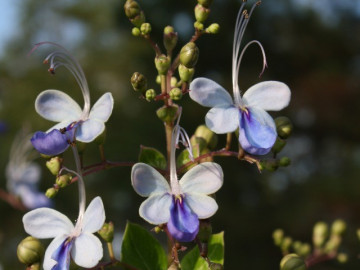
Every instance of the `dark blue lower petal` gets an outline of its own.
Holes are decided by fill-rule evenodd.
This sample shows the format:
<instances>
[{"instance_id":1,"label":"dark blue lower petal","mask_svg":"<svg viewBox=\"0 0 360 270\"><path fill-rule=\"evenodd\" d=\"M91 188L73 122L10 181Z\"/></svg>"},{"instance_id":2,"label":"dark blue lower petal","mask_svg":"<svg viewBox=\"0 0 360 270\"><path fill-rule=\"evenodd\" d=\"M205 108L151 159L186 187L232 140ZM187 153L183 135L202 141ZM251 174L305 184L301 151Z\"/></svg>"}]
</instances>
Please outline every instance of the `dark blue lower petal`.
<instances>
[{"instance_id":1,"label":"dark blue lower petal","mask_svg":"<svg viewBox=\"0 0 360 270\"><path fill-rule=\"evenodd\" d=\"M47 133L46 133L39 131L35 133L31 139L31 142L35 149L39 152L43 154L53 156L53 155L57 155L63 152L69 147L69 143L67 140L66 135L62 133L59 130L55 129Z\"/></svg>"},{"instance_id":2,"label":"dark blue lower petal","mask_svg":"<svg viewBox=\"0 0 360 270\"><path fill-rule=\"evenodd\" d=\"M193 240L196 236L198 232L199 228L199 222L198 217L189 207L182 198L180 199L174 197L170 209L170 218L167 224L168 231L174 238L181 242L189 242Z\"/></svg>"},{"instance_id":3,"label":"dark blue lower petal","mask_svg":"<svg viewBox=\"0 0 360 270\"><path fill-rule=\"evenodd\" d=\"M70 252L75 238L71 239L68 238L64 240L64 241L54 252L51 257L51 258L57 262L57 264L53 266L51 270L69 270L70 260Z\"/></svg>"}]
</instances>

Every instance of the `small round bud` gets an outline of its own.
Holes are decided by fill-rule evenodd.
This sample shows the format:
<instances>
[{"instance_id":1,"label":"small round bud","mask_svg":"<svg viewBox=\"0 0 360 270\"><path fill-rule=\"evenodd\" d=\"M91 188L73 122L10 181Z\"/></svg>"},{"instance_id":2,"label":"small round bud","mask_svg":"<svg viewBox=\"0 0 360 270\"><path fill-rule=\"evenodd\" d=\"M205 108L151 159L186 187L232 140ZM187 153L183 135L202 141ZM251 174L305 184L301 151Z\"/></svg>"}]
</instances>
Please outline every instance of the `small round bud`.
<instances>
[{"instance_id":1,"label":"small round bud","mask_svg":"<svg viewBox=\"0 0 360 270\"><path fill-rule=\"evenodd\" d=\"M345 232L346 228L346 224L343 220L339 219L335 220L332 224L331 230L331 234L335 235L340 236Z\"/></svg>"},{"instance_id":2,"label":"small round bud","mask_svg":"<svg viewBox=\"0 0 360 270\"><path fill-rule=\"evenodd\" d=\"M210 149L214 149L216 147L218 140L218 136L205 125L201 125L199 126L198 126L194 134L195 136L201 138L205 140L206 144Z\"/></svg>"},{"instance_id":3,"label":"small round bud","mask_svg":"<svg viewBox=\"0 0 360 270\"><path fill-rule=\"evenodd\" d=\"M325 252L330 253L336 251L339 247L341 243L342 239L341 237L337 236L332 236L329 241L326 242L325 247Z\"/></svg>"},{"instance_id":4,"label":"small round bud","mask_svg":"<svg viewBox=\"0 0 360 270\"><path fill-rule=\"evenodd\" d=\"M165 47L167 51L172 51L175 47L177 43L178 39L178 34L175 32L173 27L171 26L166 26L164 29L163 39L164 47Z\"/></svg>"},{"instance_id":5,"label":"small round bud","mask_svg":"<svg viewBox=\"0 0 360 270\"><path fill-rule=\"evenodd\" d=\"M279 166L278 162L276 160L268 159L263 159L265 160L261 160L259 166L260 170L267 170L272 172L277 170Z\"/></svg>"},{"instance_id":6,"label":"small round bud","mask_svg":"<svg viewBox=\"0 0 360 270\"><path fill-rule=\"evenodd\" d=\"M131 84L133 88L135 91L139 91L144 92L147 88L147 81L146 77L142 74L138 72L134 72L131 78Z\"/></svg>"},{"instance_id":7,"label":"small round bud","mask_svg":"<svg viewBox=\"0 0 360 270\"><path fill-rule=\"evenodd\" d=\"M131 23L135 26L139 28L140 28L143 23L145 23L145 16L143 11L141 11L140 14L135 17L130 19Z\"/></svg>"},{"instance_id":8,"label":"small round bud","mask_svg":"<svg viewBox=\"0 0 360 270\"><path fill-rule=\"evenodd\" d=\"M164 106L160 108L156 111L156 113L158 117L162 122L169 123L173 122L176 119L178 111L178 106L174 105L170 106Z\"/></svg>"},{"instance_id":9,"label":"small round bud","mask_svg":"<svg viewBox=\"0 0 360 270\"><path fill-rule=\"evenodd\" d=\"M328 236L328 226L326 223L322 222L317 222L314 227L313 230L313 243L315 247L320 247L324 244L326 239Z\"/></svg>"},{"instance_id":10,"label":"small round bud","mask_svg":"<svg viewBox=\"0 0 360 270\"><path fill-rule=\"evenodd\" d=\"M218 34L220 30L220 25L216 23L211 24L209 27L207 27L205 31L210 34Z\"/></svg>"},{"instance_id":11,"label":"small round bud","mask_svg":"<svg viewBox=\"0 0 360 270\"><path fill-rule=\"evenodd\" d=\"M133 27L132 30L132 35L135 36L140 36L141 34L141 32L139 28L137 27Z\"/></svg>"},{"instance_id":12,"label":"small round bud","mask_svg":"<svg viewBox=\"0 0 360 270\"><path fill-rule=\"evenodd\" d=\"M182 97L182 93L181 89L177 88L172 88L170 91L169 95L172 100L180 100Z\"/></svg>"},{"instance_id":13,"label":"small round bud","mask_svg":"<svg viewBox=\"0 0 360 270\"><path fill-rule=\"evenodd\" d=\"M342 264L347 262L348 260L348 255L344 253L339 253L337 257L337 261L340 263L342 263Z\"/></svg>"},{"instance_id":14,"label":"small round bud","mask_svg":"<svg viewBox=\"0 0 360 270\"><path fill-rule=\"evenodd\" d=\"M159 75L157 75L156 79L156 83L160 85L161 83L161 76Z\"/></svg>"},{"instance_id":15,"label":"small round bud","mask_svg":"<svg viewBox=\"0 0 360 270\"><path fill-rule=\"evenodd\" d=\"M102 239L108 243L111 243L113 241L114 237L114 224L111 222L107 223L104 223L102 228L98 231L99 235L103 238Z\"/></svg>"},{"instance_id":16,"label":"small round bud","mask_svg":"<svg viewBox=\"0 0 360 270\"><path fill-rule=\"evenodd\" d=\"M204 219L206 220L200 220L199 229L199 231L197 237L201 242L207 243L212 233L212 227L209 219Z\"/></svg>"},{"instance_id":17,"label":"small round bud","mask_svg":"<svg viewBox=\"0 0 360 270\"><path fill-rule=\"evenodd\" d=\"M162 230L163 229L158 226L157 226L154 228L154 232L157 234L161 232Z\"/></svg>"},{"instance_id":18,"label":"small round bud","mask_svg":"<svg viewBox=\"0 0 360 270\"><path fill-rule=\"evenodd\" d=\"M57 175L59 172L62 166L63 159L59 157L54 157L52 158L46 162L46 166L53 175Z\"/></svg>"},{"instance_id":19,"label":"small round bud","mask_svg":"<svg viewBox=\"0 0 360 270\"><path fill-rule=\"evenodd\" d=\"M42 256L43 258L44 252L44 248L40 241L32 236L28 236L20 242L17 248L17 255L20 262L29 265L35 264L41 261Z\"/></svg>"},{"instance_id":20,"label":"small round bud","mask_svg":"<svg viewBox=\"0 0 360 270\"><path fill-rule=\"evenodd\" d=\"M194 74L195 70L194 68L188 68L185 66L181 64L179 64L178 69L180 79L184 82L189 82L191 81Z\"/></svg>"},{"instance_id":21,"label":"small round bud","mask_svg":"<svg viewBox=\"0 0 360 270\"><path fill-rule=\"evenodd\" d=\"M307 270L305 262L301 257L296 254L292 253L293 254L289 254L282 258L282 259L280 263L280 269L283 270Z\"/></svg>"},{"instance_id":22,"label":"small round bud","mask_svg":"<svg viewBox=\"0 0 360 270\"><path fill-rule=\"evenodd\" d=\"M211 3L212 5L213 0L197 0L198 4L199 4L207 8L210 7Z\"/></svg>"},{"instance_id":23,"label":"small round bud","mask_svg":"<svg viewBox=\"0 0 360 270\"><path fill-rule=\"evenodd\" d=\"M291 163L291 161L289 157L282 157L279 161L279 166L284 167L286 167L290 165Z\"/></svg>"},{"instance_id":24,"label":"small round bud","mask_svg":"<svg viewBox=\"0 0 360 270\"><path fill-rule=\"evenodd\" d=\"M65 187L69 184L71 183L72 176L69 174L65 174L63 175L62 175L56 178L56 183L60 188L64 188Z\"/></svg>"},{"instance_id":25,"label":"small round bud","mask_svg":"<svg viewBox=\"0 0 360 270\"><path fill-rule=\"evenodd\" d=\"M155 60L155 65L157 70L160 75L165 75L167 72L170 66L170 62L171 62L170 58L163 54L161 55L156 57Z\"/></svg>"},{"instance_id":26,"label":"small round bud","mask_svg":"<svg viewBox=\"0 0 360 270\"><path fill-rule=\"evenodd\" d=\"M288 252L289 250L292 245L292 238L290 237L285 237L282 242L281 245L281 250L284 252Z\"/></svg>"},{"instance_id":27,"label":"small round bud","mask_svg":"<svg viewBox=\"0 0 360 270\"><path fill-rule=\"evenodd\" d=\"M140 30L143 35L147 35L151 33L152 27L151 29L151 24L149 23L143 23L140 28Z\"/></svg>"},{"instance_id":28,"label":"small round bud","mask_svg":"<svg viewBox=\"0 0 360 270\"><path fill-rule=\"evenodd\" d=\"M279 138L280 136L282 139L286 139L291 135L293 128L293 126L290 120L286 117L282 116L283 117L277 117L275 120L276 127Z\"/></svg>"},{"instance_id":29,"label":"small round bud","mask_svg":"<svg viewBox=\"0 0 360 270\"><path fill-rule=\"evenodd\" d=\"M274 241L274 243L276 246L280 246L283 241L284 237L284 233L282 229L277 229L273 232L272 236Z\"/></svg>"},{"instance_id":30,"label":"small round bud","mask_svg":"<svg viewBox=\"0 0 360 270\"><path fill-rule=\"evenodd\" d=\"M284 147L286 145L286 141L282 139L279 137L278 136L271 150L272 152L276 154L277 153L281 152L281 151Z\"/></svg>"},{"instance_id":31,"label":"small round bud","mask_svg":"<svg viewBox=\"0 0 360 270\"><path fill-rule=\"evenodd\" d=\"M308 256L311 252L311 248L310 244L306 243L303 243L298 249L298 251L297 251L299 255L304 257Z\"/></svg>"},{"instance_id":32,"label":"small round bud","mask_svg":"<svg viewBox=\"0 0 360 270\"><path fill-rule=\"evenodd\" d=\"M145 94L145 97L147 101L151 101L154 100L155 96L156 98L156 93L154 89L148 89Z\"/></svg>"},{"instance_id":33,"label":"small round bud","mask_svg":"<svg viewBox=\"0 0 360 270\"><path fill-rule=\"evenodd\" d=\"M45 194L46 197L50 198L50 199L55 197L58 192L58 189L56 189L52 187L52 188L47 189L46 193Z\"/></svg>"},{"instance_id":34,"label":"small round bud","mask_svg":"<svg viewBox=\"0 0 360 270\"><path fill-rule=\"evenodd\" d=\"M186 67L188 68L192 68L196 65L198 58L199 54L199 50L195 43L194 42L190 42L183 46L183 47L180 52L180 63Z\"/></svg>"},{"instance_id":35,"label":"small round bud","mask_svg":"<svg viewBox=\"0 0 360 270\"><path fill-rule=\"evenodd\" d=\"M203 23L196 21L194 24L194 28L200 31L204 30L204 26Z\"/></svg>"},{"instance_id":36,"label":"small round bud","mask_svg":"<svg viewBox=\"0 0 360 270\"><path fill-rule=\"evenodd\" d=\"M177 78L175 77L171 77L171 79L170 83L171 87L176 87L177 82Z\"/></svg>"},{"instance_id":37,"label":"small round bud","mask_svg":"<svg viewBox=\"0 0 360 270\"><path fill-rule=\"evenodd\" d=\"M202 5L198 4L195 7L194 11L196 20L197 21L202 23L206 21L210 13L210 9L207 8Z\"/></svg>"},{"instance_id":38,"label":"small round bud","mask_svg":"<svg viewBox=\"0 0 360 270\"><path fill-rule=\"evenodd\" d=\"M130 19L131 19L139 15L141 11L141 9L139 5L136 1L132 0L127 0L124 5L124 8L126 16Z\"/></svg>"}]
</instances>

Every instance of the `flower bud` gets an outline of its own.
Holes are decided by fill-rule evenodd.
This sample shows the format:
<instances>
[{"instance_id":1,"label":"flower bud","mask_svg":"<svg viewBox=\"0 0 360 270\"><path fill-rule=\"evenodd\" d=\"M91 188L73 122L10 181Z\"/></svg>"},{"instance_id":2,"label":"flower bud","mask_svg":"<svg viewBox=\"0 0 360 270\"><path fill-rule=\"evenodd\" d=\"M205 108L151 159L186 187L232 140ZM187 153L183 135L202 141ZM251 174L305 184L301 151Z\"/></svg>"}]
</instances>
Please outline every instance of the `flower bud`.
<instances>
[{"instance_id":1,"label":"flower bud","mask_svg":"<svg viewBox=\"0 0 360 270\"><path fill-rule=\"evenodd\" d=\"M157 70L160 75L165 75L167 72L170 66L170 58L163 54L161 55L156 57L155 60L155 65Z\"/></svg>"},{"instance_id":2,"label":"flower bud","mask_svg":"<svg viewBox=\"0 0 360 270\"><path fill-rule=\"evenodd\" d=\"M178 34L175 32L173 27L171 26L166 26L164 29L163 39L164 47L165 47L167 51L172 51L175 47L177 43L178 39Z\"/></svg>"},{"instance_id":3,"label":"flower bud","mask_svg":"<svg viewBox=\"0 0 360 270\"><path fill-rule=\"evenodd\" d=\"M198 58L199 54L199 50L195 43L194 42L190 42L183 46L183 47L180 52L180 63L186 67L188 68L192 68L196 65Z\"/></svg>"},{"instance_id":4,"label":"flower bud","mask_svg":"<svg viewBox=\"0 0 360 270\"><path fill-rule=\"evenodd\" d=\"M156 111L156 113L159 119L163 122L167 123L171 123L176 119L178 111L178 106L174 105L170 106L164 106L160 108Z\"/></svg>"},{"instance_id":5,"label":"flower bud","mask_svg":"<svg viewBox=\"0 0 360 270\"><path fill-rule=\"evenodd\" d=\"M195 7L194 11L196 20L197 21L202 23L206 21L210 13L210 9L207 8L202 5L198 4Z\"/></svg>"},{"instance_id":6,"label":"flower bud","mask_svg":"<svg viewBox=\"0 0 360 270\"><path fill-rule=\"evenodd\" d=\"M279 165L277 161L272 159L264 159L259 162L259 166L260 170L267 170L272 172L278 169Z\"/></svg>"},{"instance_id":7,"label":"flower bud","mask_svg":"<svg viewBox=\"0 0 360 270\"><path fill-rule=\"evenodd\" d=\"M102 238L104 240L108 243L111 243L113 241L114 237L114 226L112 222L108 222L110 223L104 223L102 228L98 231L99 234Z\"/></svg>"},{"instance_id":8,"label":"flower bud","mask_svg":"<svg viewBox=\"0 0 360 270\"><path fill-rule=\"evenodd\" d=\"M360 229L357 229L356 233L359 240L360 240Z\"/></svg>"},{"instance_id":9,"label":"flower bud","mask_svg":"<svg viewBox=\"0 0 360 270\"><path fill-rule=\"evenodd\" d=\"M279 161L279 166L284 167L286 167L290 165L291 163L291 161L289 157L282 157Z\"/></svg>"},{"instance_id":10,"label":"flower bud","mask_svg":"<svg viewBox=\"0 0 360 270\"><path fill-rule=\"evenodd\" d=\"M137 27L133 27L132 30L132 35L135 36L140 36L141 32L139 28Z\"/></svg>"},{"instance_id":11,"label":"flower bud","mask_svg":"<svg viewBox=\"0 0 360 270\"><path fill-rule=\"evenodd\" d=\"M29 270L40 270L41 268L41 264L39 263L34 263L36 264L32 264L29 268Z\"/></svg>"},{"instance_id":12,"label":"flower bud","mask_svg":"<svg viewBox=\"0 0 360 270\"><path fill-rule=\"evenodd\" d=\"M339 247L341 243L342 239L341 237L337 236L332 236L329 241L327 241L324 248L326 253L330 253L336 251Z\"/></svg>"},{"instance_id":13,"label":"flower bud","mask_svg":"<svg viewBox=\"0 0 360 270\"><path fill-rule=\"evenodd\" d=\"M210 7L211 3L212 5L213 0L197 0L198 4L199 4L207 8Z\"/></svg>"},{"instance_id":14,"label":"flower bud","mask_svg":"<svg viewBox=\"0 0 360 270\"><path fill-rule=\"evenodd\" d=\"M40 241L32 236L28 236L20 242L17 248L17 255L20 262L25 264L27 265L31 265L40 262L44 254L44 248Z\"/></svg>"},{"instance_id":15,"label":"flower bud","mask_svg":"<svg viewBox=\"0 0 360 270\"><path fill-rule=\"evenodd\" d=\"M275 120L276 127L279 138L280 136L282 139L286 139L291 135L293 128L293 126L290 120L286 117L282 116L283 117L277 117Z\"/></svg>"},{"instance_id":16,"label":"flower bud","mask_svg":"<svg viewBox=\"0 0 360 270\"><path fill-rule=\"evenodd\" d=\"M337 257L337 261L340 263L342 263L342 264L347 262L348 260L348 255L344 253L339 253Z\"/></svg>"},{"instance_id":17,"label":"flower bud","mask_svg":"<svg viewBox=\"0 0 360 270\"><path fill-rule=\"evenodd\" d=\"M272 152L276 154L280 152L281 152L281 151L284 147L286 145L286 141L282 139L279 137L278 136L271 150Z\"/></svg>"},{"instance_id":18,"label":"flower bud","mask_svg":"<svg viewBox=\"0 0 360 270\"><path fill-rule=\"evenodd\" d=\"M209 27L207 27L205 31L210 34L218 34L220 30L220 25L216 23L211 24Z\"/></svg>"},{"instance_id":19,"label":"flower bud","mask_svg":"<svg viewBox=\"0 0 360 270\"><path fill-rule=\"evenodd\" d=\"M160 85L161 85L161 76L159 75L157 75L156 79L156 83Z\"/></svg>"},{"instance_id":20,"label":"flower bud","mask_svg":"<svg viewBox=\"0 0 360 270\"><path fill-rule=\"evenodd\" d=\"M52 198L54 198L58 192L58 189L56 189L52 187L53 188L50 188L46 191L45 196L51 199Z\"/></svg>"},{"instance_id":21,"label":"flower bud","mask_svg":"<svg viewBox=\"0 0 360 270\"><path fill-rule=\"evenodd\" d=\"M146 77L142 74L138 72L134 72L131 78L131 83L134 90L137 91L145 92L147 88L147 81Z\"/></svg>"},{"instance_id":22,"label":"flower bud","mask_svg":"<svg viewBox=\"0 0 360 270\"><path fill-rule=\"evenodd\" d=\"M290 237L285 237L282 242L281 245L281 250L284 252L288 252L289 250L292 245L292 238Z\"/></svg>"},{"instance_id":23,"label":"flower bud","mask_svg":"<svg viewBox=\"0 0 360 270\"><path fill-rule=\"evenodd\" d=\"M199 126L198 126L194 134L197 137L201 138L205 140L206 144L210 149L214 149L216 147L218 140L218 136L205 125L201 125Z\"/></svg>"},{"instance_id":24,"label":"flower bud","mask_svg":"<svg viewBox=\"0 0 360 270\"><path fill-rule=\"evenodd\" d=\"M151 101L154 100L155 96L156 98L156 93L154 89L148 89L145 94L145 97L147 101Z\"/></svg>"},{"instance_id":25,"label":"flower bud","mask_svg":"<svg viewBox=\"0 0 360 270\"><path fill-rule=\"evenodd\" d=\"M145 23L145 16L143 11L141 11L140 14L135 17L130 19L131 23L135 26L139 28L140 28L143 23Z\"/></svg>"},{"instance_id":26,"label":"flower bud","mask_svg":"<svg viewBox=\"0 0 360 270\"><path fill-rule=\"evenodd\" d=\"M157 234L161 232L162 230L163 229L159 226L155 226L157 227L154 227L154 232Z\"/></svg>"},{"instance_id":27,"label":"flower bud","mask_svg":"<svg viewBox=\"0 0 360 270\"><path fill-rule=\"evenodd\" d=\"M127 0L124 5L124 8L126 16L130 19L131 19L137 16L141 13L141 9L139 5L136 1L132 0Z\"/></svg>"},{"instance_id":28,"label":"flower bud","mask_svg":"<svg viewBox=\"0 0 360 270\"><path fill-rule=\"evenodd\" d=\"M324 244L326 239L328 236L328 226L326 223L322 222L317 222L314 227L313 230L313 243L315 247L320 247Z\"/></svg>"},{"instance_id":29,"label":"flower bud","mask_svg":"<svg viewBox=\"0 0 360 270\"><path fill-rule=\"evenodd\" d=\"M54 157L52 158L46 162L46 166L53 175L58 175L59 172L62 166L63 159L59 157Z\"/></svg>"},{"instance_id":30,"label":"flower bud","mask_svg":"<svg viewBox=\"0 0 360 270\"><path fill-rule=\"evenodd\" d=\"M308 256L311 252L311 248L310 244L306 243L302 243L304 244L301 244L301 247L300 245L297 252L300 256L304 257Z\"/></svg>"},{"instance_id":31,"label":"flower bud","mask_svg":"<svg viewBox=\"0 0 360 270\"><path fill-rule=\"evenodd\" d=\"M151 29L151 24L149 23L145 23L141 24L140 30L143 35L147 35L151 33L152 27Z\"/></svg>"},{"instance_id":32,"label":"flower bud","mask_svg":"<svg viewBox=\"0 0 360 270\"><path fill-rule=\"evenodd\" d=\"M305 262L301 257L296 254L292 253L293 254L289 254L282 258L281 262L280 263L280 270L307 270Z\"/></svg>"},{"instance_id":33,"label":"flower bud","mask_svg":"<svg viewBox=\"0 0 360 270\"><path fill-rule=\"evenodd\" d=\"M170 83L171 87L176 87L177 83L177 78L175 77L171 77Z\"/></svg>"},{"instance_id":34,"label":"flower bud","mask_svg":"<svg viewBox=\"0 0 360 270\"><path fill-rule=\"evenodd\" d=\"M209 219L204 219L206 220L200 220L199 229L199 231L197 237L201 242L207 243L212 233L212 227Z\"/></svg>"},{"instance_id":35,"label":"flower bud","mask_svg":"<svg viewBox=\"0 0 360 270\"><path fill-rule=\"evenodd\" d=\"M284 237L284 233L282 229L277 229L273 232L272 236L274 241L274 243L276 246L280 246L283 241Z\"/></svg>"},{"instance_id":36,"label":"flower bud","mask_svg":"<svg viewBox=\"0 0 360 270\"><path fill-rule=\"evenodd\" d=\"M196 21L194 24L194 28L200 31L204 30L204 26L203 23Z\"/></svg>"},{"instance_id":37,"label":"flower bud","mask_svg":"<svg viewBox=\"0 0 360 270\"><path fill-rule=\"evenodd\" d=\"M177 88L172 88L170 91L169 95L172 100L180 100L182 97L182 93L181 89Z\"/></svg>"},{"instance_id":38,"label":"flower bud","mask_svg":"<svg viewBox=\"0 0 360 270\"><path fill-rule=\"evenodd\" d=\"M222 265L218 263L210 262L208 266L210 270L222 270L224 269L223 265Z\"/></svg>"},{"instance_id":39,"label":"flower bud","mask_svg":"<svg viewBox=\"0 0 360 270\"><path fill-rule=\"evenodd\" d=\"M56 178L56 183L60 188L64 188L65 187L69 184L71 183L72 176L69 174L65 174L63 175L62 175Z\"/></svg>"},{"instance_id":40,"label":"flower bud","mask_svg":"<svg viewBox=\"0 0 360 270\"><path fill-rule=\"evenodd\" d=\"M346 224L343 220L339 219L335 220L332 224L331 230L331 234L335 235L340 236L345 232L346 228Z\"/></svg>"},{"instance_id":41,"label":"flower bud","mask_svg":"<svg viewBox=\"0 0 360 270\"><path fill-rule=\"evenodd\" d=\"M195 70L194 68L188 68L185 66L181 64L179 64L178 69L180 79L184 82L189 82L191 81L194 74Z\"/></svg>"}]
</instances>

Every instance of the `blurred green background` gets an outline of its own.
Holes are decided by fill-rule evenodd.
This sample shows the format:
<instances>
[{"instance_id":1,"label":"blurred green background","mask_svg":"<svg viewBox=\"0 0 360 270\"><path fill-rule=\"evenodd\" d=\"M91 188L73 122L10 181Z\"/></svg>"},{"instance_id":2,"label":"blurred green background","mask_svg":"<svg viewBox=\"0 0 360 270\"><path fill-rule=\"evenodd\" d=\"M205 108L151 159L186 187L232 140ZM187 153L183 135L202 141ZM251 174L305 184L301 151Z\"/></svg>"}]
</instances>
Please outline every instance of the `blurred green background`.
<instances>
[{"instance_id":1,"label":"blurred green background","mask_svg":"<svg viewBox=\"0 0 360 270\"><path fill-rule=\"evenodd\" d=\"M358 117L360 113L360 0L265 0L254 13L245 35L245 42L254 39L261 41L267 54L268 66L262 78L258 78L261 67L261 58L258 48L252 46L245 55L240 72L240 88L244 90L261 80L278 80L287 83L293 92L290 107L272 116L286 115L294 122L294 133L281 155L291 157L292 165L272 173L259 173L255 166L230 158L214 159L224 168L225 184L217 194L219 210L212 219L214 233L225 229L225 269L277 269L282 253L273 245L271 234L274 229L283 228L287 234L299 240L310 242L313 224L320 220L328 222L342 217L349 225L341 250L349 254L349 263L342 265L335 261L327 262L316 266L311 269L359 269L360 245L355 233L360 224L360 130ZM27 56L34 44L41 41L52 41L63 45L79 60L87 76L93 103L105 92L110 91L115 98L115 107L107 126L106 157L112 161L137 161L140 145L151 146L165 152L165 135L162 122L154 114L161 103L143 101L131 88L130 77L137 70L148 77L149 88L159 88L155 82L156 72L153 65L154 53L145 41L130 34L132 26L123 12L124 1L69 0L57 1L35 0L5 0L1 3L0 64L0 120L6 124L6 131L1 134L0 169L1 188L6 189L5 169L12 140L19 129L26 123L31 126L31 131L46 130L53 124L39 117L34 109L34 99L44 89L57 89L65 91L82 104L81 94L75 81L69 72L59 69L56 76L51 76L42 61L52 48L45 46ZM217 35L205 35L199 41L200 55L195 77L204 76L211 78L231 91L231 58L234 23L241 1L227 0L214 0L208 22L218 22L222 31ZM134 192L130 183L130 167L119 167L86 177L88 201L98 195L102 196L106 209L107 221L114 221L118 235L115 245L120 246L120 238L127 220L149 226L138 215L138 208L143 199ZM162 29L167 25L173 25L180 37L176 52L193 34L193 11L196 1L143 0L139 2L152 26L154 39L162 46ZM16 259L16 245L26 236L21 220L24 213L0 200L0 263L4 269L25 269ZM203 122L207 109L201 107L186 96L178 103L183 107L182 126L191 134ZM76 184L60 191L55 200L55 208L75 220L78 210ZM56 180L45 168L45 160L40 158L36 160L43 168L41 190L45 191ZM100 161L96 145L88 145L85 164L92 164ZM67 166L72 167L71 155L65 155ZM223 147L226 138L220 135L219 148Z\"/></svg>"}]
</instances>

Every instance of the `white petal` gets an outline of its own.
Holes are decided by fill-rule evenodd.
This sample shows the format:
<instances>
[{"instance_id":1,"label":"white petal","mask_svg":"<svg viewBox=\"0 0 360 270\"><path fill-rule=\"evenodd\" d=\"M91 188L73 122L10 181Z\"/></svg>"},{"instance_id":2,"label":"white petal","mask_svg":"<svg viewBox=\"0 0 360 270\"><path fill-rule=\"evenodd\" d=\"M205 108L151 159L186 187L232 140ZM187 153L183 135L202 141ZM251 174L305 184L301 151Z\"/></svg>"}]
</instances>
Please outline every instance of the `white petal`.
<instances>
[{"instance_id":1,"label":"white petal","mask_svg":"<svg viewBox=\"0 0 360 270\"><path fill-rule=\"evenodd\" d=\"M105 122L108 120L112 112L113 108L114 101L111 93L106 93L100 97L94 105L91 110L89 116L90 119L96 119Z\"/></svg>"},{"instance_id":2,"label":"white petal","mask_svg":"<svg viewBox=\"0 0 360 270\"><path fill-rule=\"evenodd\" d=\"M258 107L263 109L267 111L276 111L280 110L284 108L289 105L291 94L289 87L285 84L281 82L275 81L266 81L257 84L251 87L247 90L243 96L244 103L249 106Z\"/></svg>"},{"instance_id":3,"label":"white petal","mask_svg":"<svg viewBox=\"0 0 360 270\"><path fill-rule=\"evenodd\" d=\"M211 217L217 211L218 207L218 206L215 200L209 196L203 194L193 193L185 193L185 197L184 198L185 202L193 211L195 213L198 215L199 219L203 219Z\"/></svg>"},{"instance_id":4,"label":"white petal","mask_svg":"<svg viewBox=\"0 0 360 270\"><path fill-rule=\"evenodd\" d=\"M80 107L70 96L63 92L58 90L45 90L38 95L35 102L35 108L38 113L43 117L48 120L56 122L60 122L66 120L76 120L80 118L82 111Z\"/></svg>"},{"instance_id":5,"label":"white petal","mask_svg":"<svg viewBox=\"0 0 360 270\"><path fill-rule=\"evenodd\" d=\"M85 268L89 268L93 267L102 259L103 255L103 249L101 241L97 237L90 233L84 232L79 235L75 240L71 251L71 255L74 261L77 265Z\"/></svg>"},{"instance_id":6,"label":"white petal","mask_svg":"<svg viewBox=\"0 0 360 270\"><path fill-rule=\"evenodd\" d=\"M95 197L91 202L87 208L84 215L83 224L83 231L93 233L101 229L105 221L105 212L103 203L100 197Z\"/></svg>"},{"instance_id":7,"label":"white petal","mask_svg":"<svg viewBox=\"0 0 360 270\"><path fill-rule=\"evenodd\" d=\"M216 133L221 134L232 132L236 130L239 126L239 110L236 108L232 106L228 107L215 107L211 109L210 109L205 118L205 120L207 127Z\"/></svg>"},{"instance_id":8,"label":"white petal","mask_svg":"<svg viewBox=\"0 0 360 270\"><path fill-rule=\"evenodd\" d=\"M170 217L170 209L172 198L171 194L165 193L161 193L163 194L155 194L151 196L142 203L139 209L139 215L148 222L152 224L156 224L156 225L168 222L168 221Z\"/></svg>"},{"instance_id":9,"label":"white petal","mask_svg":"<svg viewBox=\"0 0 360 270\"><path fill-rule=\"evenodd\" d=\"M186 193L188 192L192 192L206 194L211 194L215 192L222 186L223 182L223 172L221 167L217 163L209 162L204 162L194 167L184 174L184 175L179 182L182 192Z\"/></svg>"},{"instance_id":10,"label":"white petal","mask_svg":"<svg viewBox=\"0 0 360 270\"><path fill-rule=\"evenodd\" d=\"M144 163L136 163L132 168L131 177L131 181L134 188L137 193L141 196L146 197L153 193L170 193L170 187L168 183L162 175L156 170L152 167Z\"/></svg>"},{"instance_id":11,"label":"white petal","mask_svg":"<svg viewBox=\"0 0 360 270\"><path fill-rule=\"evenodd\" d=\"M74 228L72 222L63 214L53 209L47 208L39 208L29 212L24 215L23 220L25 231L32 236L38 238L53 238L60 235L66 234L70 234Z\"/></svg>"},{"instance_id":12,"label":"white petal","mask_svg":"<svg viewBox=\"0 0 360 270\"><path fill-rule=\"evenodd\" d=\"M189 94L192 99L197 102L203 106L209 107L220 106L228 106L233 105L233 101L229 93L225 89L215 82L209 79L205 78L197 78L192 81L189 88L190 92Z\"/></svg>"},{"instance_id":13,"label":"white petal","mask_svg":"<svg viewBox=\"0 0 360 270\"><path fill-rule=\"evenodd\" d=\"M51 258L54 252L63 242L68 236L69 235L61 235L57 237L49 244L49 245L46 250L44 258L43 266L44 270L50 270L54 267L53 266L57 264L57 262Z\"/></svg>"},{"instance_id":14,"label":"white petal","mask_svg":"<svg viewBox=\"0 0 360 270\"><path fill-rule=\"evenodd\" d=\"M105 126L103 122L95 119L88 119L80 124L78 128L77 127L76 139L79 141L87 143L92 141L98 136L105 130Z\"/></svg>"},{"instance_id":15,"label":"white petal","mask_svg":"<svg viewBox=\"0 0 360 270\"><path fill-rule=\"evenodd\" d=\"M65 128L73 122L74 122L73 118L72 120L65 120L57 124L56 124L46 131L46 133L48 133L54 129L58 129L59 130L63 128Z\"/></svg>"}]
</instances>

